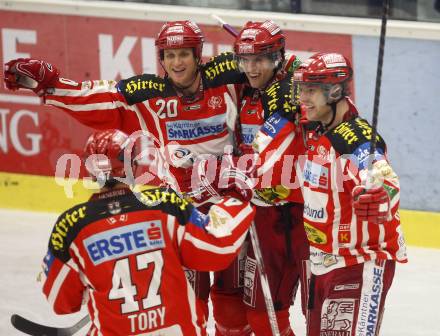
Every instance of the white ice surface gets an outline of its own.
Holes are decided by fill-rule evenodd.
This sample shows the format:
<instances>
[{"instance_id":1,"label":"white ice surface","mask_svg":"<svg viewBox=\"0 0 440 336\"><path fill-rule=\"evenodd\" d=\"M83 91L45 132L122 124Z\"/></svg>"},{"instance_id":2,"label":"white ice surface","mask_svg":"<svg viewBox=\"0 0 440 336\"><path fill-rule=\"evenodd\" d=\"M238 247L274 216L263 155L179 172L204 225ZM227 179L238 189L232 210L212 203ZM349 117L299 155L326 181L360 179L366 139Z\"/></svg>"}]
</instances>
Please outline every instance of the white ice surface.
<instances>
[{"instance_id":1,"label":"white ice surface","mask_svg":"<svg viewBox=\"0 0 440 336\"><path fill-rule=\"evenodd\" d=\"M70 326L83 316L85 312L67 316L61 316L53 314L40 291L40 285L36 281L42 258L45 255L49 233L56 218L56 214L50 214L5 210L0 210L0 249L1 255L0 288L1 292L0 317L0 336L22 335L10 325L10 315L16 313L40 323L57 326ZM440 336L440 311L439 307L440 299L440 250L409 247L409 253L410 263L403 265L398 265L395 278L386 303L386 310L383 322L381 335L392 336ZM292 323L297 336L305 335L304 319L299 311L298 304L291 309ZM85 335L86 328L77 334L79 336ZM209 330L212 331L212 320L209 325Z\"/></svg>"}]
</instances>

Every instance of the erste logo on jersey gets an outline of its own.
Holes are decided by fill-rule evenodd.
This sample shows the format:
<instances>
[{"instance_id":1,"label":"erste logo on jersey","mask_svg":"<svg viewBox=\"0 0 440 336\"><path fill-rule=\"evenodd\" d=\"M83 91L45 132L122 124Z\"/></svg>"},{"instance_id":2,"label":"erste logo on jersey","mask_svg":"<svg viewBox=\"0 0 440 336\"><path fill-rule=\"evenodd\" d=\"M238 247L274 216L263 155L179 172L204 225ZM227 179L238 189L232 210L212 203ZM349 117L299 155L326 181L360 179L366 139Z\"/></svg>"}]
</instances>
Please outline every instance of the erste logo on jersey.
<instances>
[{"instance_id":1,"label":"erste logo on jersey","mask_svg":"<svg viewBox=\"0 0 440 336\"><path fill-rule=\"evenodd\" d=\"M308 159L305 164L304 170L303 175L304 173L304 180L308 182L311 186L319 188L328 188L328 168L313 162Z\"/></svg>"},{"instance_id":2,"label":"erste logo on jersey","mask_svg":"<svg viewBox=\"0 0 440 336\"><path fill-rule=\"evenodd\" d=\"M165 247L165 242L163 234L162 223L158 220L154 220L125 226L110 230L105 231L91 236L83 241L84 246L90 258L94 265L98 265L104 262L120 258L128 255L157 249Z\"/></svg>"},{"instance_id":3,"label":"erste logo on jersey","mask_svg":"<svg viewBox=\"0 0 440 336\"><path fill-rule=\"evenodd\" d=\"M241 127L241 134L243 143L247 145L252 145L252 143L254 140L255 136L260 128L260 125L244 124L242 124Z\"/></svg>"},{"instance_id":4,"label":"erste logo on jersey","mask_svg":"<svg viewBox=\"0 0 440 336\"><path fill-rule=\"evenodd\" d=\"M184 120L170 121L166 122L166 126L167 134L169 140L189 140L198 139L222 133L225 129L226 125L225 115L219 115L208 118L193 120Z\"/></svg>"}]
</instances>

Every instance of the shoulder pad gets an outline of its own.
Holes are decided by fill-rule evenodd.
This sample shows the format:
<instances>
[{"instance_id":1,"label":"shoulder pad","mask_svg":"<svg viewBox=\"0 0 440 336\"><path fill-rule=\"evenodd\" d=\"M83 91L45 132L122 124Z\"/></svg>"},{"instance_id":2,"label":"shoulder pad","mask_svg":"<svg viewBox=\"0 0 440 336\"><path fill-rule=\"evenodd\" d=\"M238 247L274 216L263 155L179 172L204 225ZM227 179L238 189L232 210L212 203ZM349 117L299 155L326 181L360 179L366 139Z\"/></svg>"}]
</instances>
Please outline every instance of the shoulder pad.
<instances>
[{"instance_id":1,"label":"shoulder pad","mask_svg":"<svg viewBox=\"0 0 440 336\"><path fill-rule=\"evenodd\" d=\"M211 58L208 62L201 66L201 72L204 84L207 87L215 87L228 84L243 84L247 82L246 75L238 70L238 66L231 52L226 52Z\"/></svg>"},{"instance_id":2,"label":"shoulder pad","mask_svg":"<svg viewBox=\"0 0 440 336\"><path fill-rule=\"evenodd\" d=\"M175 95L175 90L168 81L158 76L151 74L143 74L126 79L120 81L117 85L118 90L125 98L128 104L132 105L152 98L159 97L167 97Z\"/></svg>"},{"instance_id":3,"label":"shoulder pad","mask_svg":"<svg viewBox=\"0 0 440 336\"><path fill-rule=\"evenodd\" d=\"M184 225L188 222L194 207L189 201L183 198L179 195L173 190L168 188L156 188L158 189L145 190L140 193L141 201L143 205L149 208L156 209L160 210L177 218L179 224Z\"/></svg>"},{"instance_id":4,"label":"shoulder pad","mask_svg":"<svg viewBox=\"0 0 440 336\"><path fill-rule=\"evenodd\" d=\"M342 155L346 154L355 156L357 165L362 168L364 168L363 161L369 156L370 144L372 136L372 129L369 123L364 119L358 117L342 123L337 126L325 135L338 153ZM375 155L383 156L386 152L386 145L382 137L378 134L377 136L376 149Z\"/></svg>"},{"instance_id":5,"label":"shoulder pad","mask_svg":"<svg viewBox=\"0 0 440 336\"><path fill-rule=\"evenodd\" d=\"M94 220L89 215L94 212L91 208L90 203L83 203L71 208L60 215L58 218L50 236L49 247L53 252L56 255L62 260L66 261L70 258L68 251L71 243L84 225Z\"/></svg>"},{"instance_id":6,"label":"shoulder pad","mask_svg":"<svg viewBox=\"0 0 440 336\"><path fill-rule=\"evenodd\" d=\"M276 112L282 116L291 115L290 119L294 117L295 112L299 111L299 105L292 103L292 78L293 78L290 74L281 80L274 83L267 88L263 93L261 98L265 116L265 119L271 115Z\"/></svg>"}]
</instances>

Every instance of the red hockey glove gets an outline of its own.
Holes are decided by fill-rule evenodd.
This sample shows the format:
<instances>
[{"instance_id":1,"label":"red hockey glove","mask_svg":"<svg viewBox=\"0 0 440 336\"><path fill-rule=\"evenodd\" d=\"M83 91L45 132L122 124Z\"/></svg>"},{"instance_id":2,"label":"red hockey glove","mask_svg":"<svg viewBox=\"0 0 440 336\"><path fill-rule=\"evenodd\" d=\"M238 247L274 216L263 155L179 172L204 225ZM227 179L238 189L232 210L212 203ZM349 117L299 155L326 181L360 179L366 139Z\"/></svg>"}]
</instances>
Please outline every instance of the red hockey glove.
<instances>
[{"instance_id":1,"label":"red hockey glove","mask_svg":"<svg viewBox=\"0 0 440 336\"><path fill-rule=\"evenodd\" d=\"M256 169L254 164L255 156L252 154L247 154L247 157L243 156L237 157L229 153L222 156L222 162L218 184L220 195L226 195L246 201L250 201L253 196L253 189L255 186Z\"/></svg>"},{"instance_id":2,"label":"red hockey glove","mask_svg":"<svg viewBox=\"0 0 440 336\"><path fill-rule=\"evenodd\" d=\"M4 79L6 88L10 90L17 90L21 88L29 89L35 92L37 95L42 96L48 88L52 87L59 78L59 69L44 61L26 58L20 58L18 59L12 60L5 64L4 71Z\"/></svg>"},{"instance_id":3,"label":"red hockey glove","mask_svg":"<svg viewBox=\"0 0 440 336\"><path fill-rule=\"evenodd\" d=\"M235 169L231 169L223 174L231 175L231 179L227 182L225 186L219 188L220 195L225 196L230 196L239 199L243 201L250 201L253 196L253 183L251 182L251 178L244 173Z\"/></svg>"},{"instance_id":4,"label":"red hockey glove","mask_svg":"<svg viewBox=\"0 0 440 336\"><path fill-rule=\"evenodd\" d=\"M191 168L187 169L187 175L178 183L185 186L184 188L187 192L187 194L198 206L211 201L216 201L221 197L218 190L219 167L220 165L216 157L213 155L205 154L207 155L199 155Z\"/></svg>"},{"instance_id":5,"label":"red hockey glove","mask_svg":"<svg viewBox=\"0 0 440 336\"><path fill-rule=\"evenodd\" d=\"M199 156L194 164L191 176L191 191L189 194L196 203L202 204L208 201L214 201L222 196L228 195L248 202L253 196L254 179L255 171L253 166L248 166L243 170L236 166L239 158L234 157L230 154L225 154L220 161L213 156Z\"/></svg>"},{"instance_id":6,"label":"red hockey glove","mask_svg":"<svg viewBox=\"0 0 440 336\"><path fill-rule=\"evenodd\" d=\"M381 224L389 220L390 208L390 199L388 193L382 186L368 189L364 186L356 186L352 191L354 211L360 221L366 221L377 224Z\"/></svg>"}]
</instances>

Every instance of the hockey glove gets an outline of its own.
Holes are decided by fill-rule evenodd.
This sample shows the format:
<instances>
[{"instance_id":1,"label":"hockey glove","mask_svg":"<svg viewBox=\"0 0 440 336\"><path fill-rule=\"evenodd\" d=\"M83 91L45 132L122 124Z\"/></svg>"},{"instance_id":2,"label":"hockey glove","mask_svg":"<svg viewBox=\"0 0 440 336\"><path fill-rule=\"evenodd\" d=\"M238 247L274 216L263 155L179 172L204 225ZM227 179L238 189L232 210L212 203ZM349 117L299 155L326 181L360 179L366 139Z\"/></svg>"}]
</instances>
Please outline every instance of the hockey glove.
<instances>
[{"instance_id":1,"label":"hockey glove","mask_svg":"<svg viewBox=\"0 0 440 336\"><path fill-rule=\"evenodd\" d=\"M367 221L376 224L381 224L389 220L390 212L390 199L387 192L383 186L368 189L364 186L356 186L352 191L354 211L360 221Z\"/></svg>"},{"instance_id":2,"label":"hockey glove","mask_svg":"<svg viewBox=\"0 0 440 336\"><path fill-rule=\"evenodd\" d=\"M187 169L187 175L178 183L185 186L184 188L188 191L186 195L192 199L198 206L208 202L214 202L221 197L218 190L219 167L217 157L207 154L205 155L199 155L191 168Z\"/></svg>"},{"instance_id":3,"label":"hockey glove","mask_svg":"<svg viewBox=\"0 0 440 336\"><path fill-rule=\"evenodd\" d=\"M18 59L12 60L5 64L4 73L4 79L6 88L14 91L21 88L30 89L40 96L44 95L47 89L53 87L59 77L59 69L44 61L26 58L20 58Z\"/></svg>"},{"instance_id":4,"label":"hockey glove","mask_svg":"<svg viewBox=\"0 0 440 336\"><path fill-rule=\"evenodd\" d=\"M230 213L231 206L237 206L242 207L243 205L239 200L231 198L218 203L211 206L208 211L209 221L205 227L206 231L217 238L222 238L230 236L233 232L235 228L241 225L241 221L237 220L237 217L234 218L231 212Z\"/></svg>"},{"instance_id":5,"label":"hockey glove","mask_svg":"<svg viewBox=\"0 0 440 336\"><path fill-rule=\"evenodd\" d=\"M226 154L219 161L213 156L198 157L194 165L191 175L191 191L190 195L196 203L202 204L208 201L213 201L227 195L245 201L249 201L253 195L254 179L252 178L255 174L255 168L247 166L245 171L237 167L238 158L234 157L230 154Z\"/></svg>"},{"instance_id":6,"label":"hockey glove","mask_svg":"<svg viewBox=\"0 0 440 336\"><path fill-rule=\"evenodd\" d=\"M235 167L231 167L225 169L221 171L219 182L219 190L220 195L225 196L230 196L239 199L243 201L249 201L252 199L253 195L254 180L250 174Z\"/></svg>"}]
</instances>

